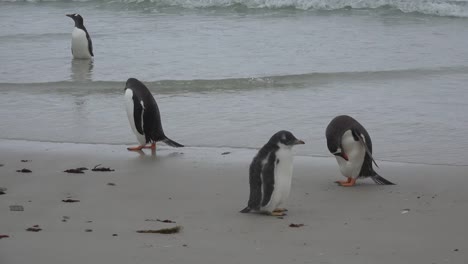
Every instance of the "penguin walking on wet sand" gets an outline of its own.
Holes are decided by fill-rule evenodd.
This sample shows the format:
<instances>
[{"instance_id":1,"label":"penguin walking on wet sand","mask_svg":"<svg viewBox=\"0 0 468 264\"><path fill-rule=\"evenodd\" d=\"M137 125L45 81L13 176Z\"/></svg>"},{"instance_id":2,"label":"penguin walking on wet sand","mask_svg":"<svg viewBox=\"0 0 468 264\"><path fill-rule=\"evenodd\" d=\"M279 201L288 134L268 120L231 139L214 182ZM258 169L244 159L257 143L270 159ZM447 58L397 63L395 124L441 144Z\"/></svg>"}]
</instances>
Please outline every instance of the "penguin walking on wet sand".
<instances>
[{"instance_id":1,"label":"penguin walking on wet sand","mask_svg":"<svg viewBox=\"0 0 468 264\"><path fill-rule=\"evenodd\" d=\"M140 81L134 78L129 78L126 83L125 92L126 111L129 119L130 125L140 144L139 146L126 148L131 151L138 151L144 148L150 148L154 151L156 148L156 142L161 141L172 147L182 147L184 146L170 139L165 135L162 127L159 109L155 100L148 88ZM151 148L145 145L151 142Z\"/></svg>"},{"instance_id":2,"label":"penguin walking on wet sand","mask_svg":"<svg viewBox=\"0 0 468 264\"><path fill-rule=\"evenodd\" d=\"M375 183L383 185L395 185L393 183L380 176L373 168L373 163L378 167L372 155L372 141L367 131L360 123L350 116L344 115L336 117L331 121L326 130L327 145L329 150L336 158L341 172L347 179L346 181L336 181L339 185L347 187L353 186L358 178L365 178L370 177Z\"/></svg>"},{"instance_id":3,"label":"penguin walking on wet sand","mask_svg":"<svg viewBox=\"0 0 468 264\"><path fill-rule=\"evenodd\" d=\"M74 29L72 33L72 43L71 48L72 54L75 59L90 59L94 56L93 52L93 48L91 39L83 23L83 19L80 14L74 13L76 14L65 14L74 20L75 24Z\"/></svg>"},{"instance_id":4,"label":"penguin walking on wet sand","mask_svg":"<svg viewBox=\"0 0 468 264\"><path fill-rule=\"evenodd\" d=\"M242 213L247 213L251 211L255 211L264 213L275 216L284 216L286 209L279 208L287 199L290 192L293 168L293 158L292 147L299 144L304 144L304 141L297 139L290 131L279 131L271 137L269 141L262 147L254 158L250 166L249 172L250 194L247 207L240 211Z\"/></svg>"}]
</instances>

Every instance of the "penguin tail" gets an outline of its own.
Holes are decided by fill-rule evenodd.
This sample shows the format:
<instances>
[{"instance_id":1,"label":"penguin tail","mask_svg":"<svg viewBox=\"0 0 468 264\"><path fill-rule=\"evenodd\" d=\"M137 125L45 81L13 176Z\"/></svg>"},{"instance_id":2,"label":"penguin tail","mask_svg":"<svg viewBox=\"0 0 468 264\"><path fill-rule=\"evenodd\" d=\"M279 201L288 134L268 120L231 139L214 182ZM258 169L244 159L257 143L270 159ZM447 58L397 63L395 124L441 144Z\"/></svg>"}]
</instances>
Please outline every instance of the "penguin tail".
<instances>
[{"instance_id":1,"label":"penguin tail","mask_svg":"<svg viewBox=\"0 0 468 264\"><path fill-rule=\"evenodd\" d=\"M184 147L184 145L178 143L166 137L166 138L162 140L165 143L170 146L175 147Z\"/></svg>"},{"instance_id":2,"label":"penguin tail","mask_svg":"<svg viewBox=\"0 0 468 264\"><path fill-rule=\"evenodd\" d=\"M247 207L240 211L240 213L249 213L251 210L248 206Z\"/></svg>"},{"instance_id":3,"label":"penguin tail","mask_svg":"<svg viewBox=\"0 0 468 264\"><path fill-rule=\"evenodd\" d=\"M378 174L376 172L374 176L371 176L372 180L377 184L382 185L394 185L396 184L389 181Z\"/></svg>"}]
</instances>

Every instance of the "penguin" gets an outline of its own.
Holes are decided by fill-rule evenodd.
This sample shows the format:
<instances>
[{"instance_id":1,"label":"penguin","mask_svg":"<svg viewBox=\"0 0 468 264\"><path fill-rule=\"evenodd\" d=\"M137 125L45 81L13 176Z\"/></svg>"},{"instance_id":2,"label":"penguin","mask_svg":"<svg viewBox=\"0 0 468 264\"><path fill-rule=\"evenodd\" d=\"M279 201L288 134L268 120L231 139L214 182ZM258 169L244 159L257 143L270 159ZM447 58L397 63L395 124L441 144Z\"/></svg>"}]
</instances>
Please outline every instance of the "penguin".
<instances>
[{"instance_id":1,"label":"penguin","mask_svg":"<svg viewBox=\"0 0 468 264\"><path fill-rule=\"evenodd\" d=\"M279 208L287 199L290 192L293 169L293 158L292 147L299 144L304 144L304 141L297 139L291 132L282 130L274 134L270 139L259 151L251 163L249 171L250 194L247 207L239 212L246 213L253 211L275 216L284 216L286 209Z\"/></svg>"},{"instance_id":2,"label":"penguin","mask_svg":"<svg viewBox=\"0 0 468 264\"><path fill-rule=\"evenodd\" d=\"M337 160L341 173L348 179L345 181L336 181L339 185L347 187L353 186L358 178L365 178L370 177L375 183L383 185L393 185L395 184L385 179L374 171L372 162L378 167L372 155L372 141L367 131L360 123L350 116L342 115L334 118L329 124L326 129L327 146L331 154L333 154Z\"/></svg>"},{"instance_id":3,"label":"penguin","mask_svg":"<svg viewBox=\"0 0 468 264\"><path fill-rule=\"evenodd\" d=\"M72 54L75 59L90 59L94 57L93 50L92 42L90 37L83 23L83 19L80 14L74 13L76 14L65 14L74 20L75 24L74 29L72 33L72 43L71 48Z\"/></svg>"},{"instance_id":4,"label":"penguin","mask_svg":"<svg viewBox=\"0 0 468 264\"><path fill-rule=\"evenodd\" d=\"M126 111L130 125L140 144L139 146L126 148L130 151L139 151L144 148L151 148L152 150L156 150L156 142L161 141L172 147L182 147L184 146L168 138L165 134L162 127L159 109L155 100L148 88L140 81L134 78L129 78L126 83L125 90L124 88L125 94ZM151 143L151 147L146 147L147 143Z\"/></svg>"}]
</instances>

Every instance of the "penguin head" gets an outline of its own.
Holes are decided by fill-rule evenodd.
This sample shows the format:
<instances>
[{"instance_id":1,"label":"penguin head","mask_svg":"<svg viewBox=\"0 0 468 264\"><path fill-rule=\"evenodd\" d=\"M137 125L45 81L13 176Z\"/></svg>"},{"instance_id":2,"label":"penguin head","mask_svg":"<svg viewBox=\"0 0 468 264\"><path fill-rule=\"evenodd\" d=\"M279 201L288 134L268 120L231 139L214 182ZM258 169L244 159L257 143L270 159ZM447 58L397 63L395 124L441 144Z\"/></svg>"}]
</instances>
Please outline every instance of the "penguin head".
<instances>
[{"instance_id":1,"label":"penguin head","mask_svg":"<svg viewBox=\"0 0 468 264\"><path fill-rule=\"evenodd\" d=\"M281 147L291 147L295 145L301 144L305 144L304 141L297 139L292 133L288 131L283 130L274 134L270 139L268 143L271 144L277 145Z\"/></svg>"},{"instance_id":2,"label":"penguin head","mask_svg":"<svg viewBox=\"0 0 468 264\"><path fill-rule=\"evenodd\" d=\"M348 157L346 153L343 150L343 148L341 144L341 136L339 137L333 137L331 140L330 137L327 141L327 146L330 152L331 153L336 156L339 157L341 157L347 161L348 161Z\"/></svg>"},{"instance_id":3,"label":"penguin head","mask_svg":"<svg viewBox=\"0 0 468 264\"><path fill-rule=\"evenodd\" d=\"M75 23L75 26L78 26L83 25L83 19L81 15L76 13L72 14L67 14L65 15L73 19Z\"/></svg>"},{"instance_id":4,"label":"penguin head","mask_svg":"<svg viewBox=\"0 0 468 264\"><path fill-rule=\"evenodd\" d=\"M125 89L129 88L144 87L146 86L142 83L142 82L135 78L129 78L126 83L125 88Z\"/></svg>"}]
</instances>

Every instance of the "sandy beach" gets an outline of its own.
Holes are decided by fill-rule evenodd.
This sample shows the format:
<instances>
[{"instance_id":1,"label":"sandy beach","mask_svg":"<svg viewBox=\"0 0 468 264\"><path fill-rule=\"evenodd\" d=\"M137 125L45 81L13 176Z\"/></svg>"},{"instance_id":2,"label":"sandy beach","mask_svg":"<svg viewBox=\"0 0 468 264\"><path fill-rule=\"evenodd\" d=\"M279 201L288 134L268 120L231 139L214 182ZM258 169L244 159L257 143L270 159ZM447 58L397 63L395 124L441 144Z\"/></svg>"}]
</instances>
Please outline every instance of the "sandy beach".
<instances>
[{"instance_id":1,"label":"sandy beach","mask_svg":"<svg viewBox=\"0 0 468 264\"><path fill-rule=\"evenodd\" d=\"M0 96L0 264L296 264L468 264L468 157L467 153L468 103L468 0L98 0L0 0ZM288 130L307 144L295 147L294 171L290 196L286 204L287 215L281 218L239 211L246 207L249 196L249 165L260 147L278 130ZM327 145L326 127L338 115L350 115L365 127L371 138L373 155L380 167L376 171L397 186L379 186L368 178L349 188L338 186L335 181L344 179ZM137 143L132 127L142 127L145 133L162 134L147 127L159 121L150 119L153 101L147 101L148 92L126 91L128 78L136 78L144 84L155 99L165 135L187 147L176 149L159 143L157 153L127 151L128 144ZM182 229L170 234L143 232L177 227ZM76 173L64 172L76 168L87 168ZM138 122L141 105L143 121ZM91 44L94 58L89 60ZM110 171L92 171L95 167Z\"/></svg>"},{"instance_id":2,"label":"sandy beach","mask_svg":"<svg viewBox=\"0 0 468 264\"><path fill-rule=\"evenodd\" d=\"M333 157L296 157L291 196L286 206L290 211L283 219L255 214L242 214L238 212L246 205L248 192L248 166L256 151L251 149L189 148L173 149L162 145L156 155L127 152L124 145L110 145L54 143L0 140L0 186L8 189L0 197L0 235L10 236L0 240L0 264L35 263L244 263L466 263L468 247L468 232L466 225L468 213L467 168L460 166L443 166L380 162L380 173L398 186L377 186L370 180L364 180L352 188L339 187L332 182L341 177ZM99 163L116 171L96 172L87 170L82 174L67 174L63 170L80 167L92 168ZM176 234L140 234L137 230L168 228L181 225L182 231ZM25 211L10 211L10 205L22 205ZM29 232L25 230L37 224L42 230L38 232ZM159 223L156 219L176 221L172 223ZM30 169L31 173L15 172L23 168ZM64 199L80 200L75 203L64 203ZM288 226L292 223L305 225L297 228Z\"/></svg>"}]
</instances>

